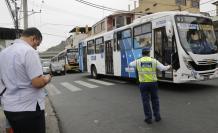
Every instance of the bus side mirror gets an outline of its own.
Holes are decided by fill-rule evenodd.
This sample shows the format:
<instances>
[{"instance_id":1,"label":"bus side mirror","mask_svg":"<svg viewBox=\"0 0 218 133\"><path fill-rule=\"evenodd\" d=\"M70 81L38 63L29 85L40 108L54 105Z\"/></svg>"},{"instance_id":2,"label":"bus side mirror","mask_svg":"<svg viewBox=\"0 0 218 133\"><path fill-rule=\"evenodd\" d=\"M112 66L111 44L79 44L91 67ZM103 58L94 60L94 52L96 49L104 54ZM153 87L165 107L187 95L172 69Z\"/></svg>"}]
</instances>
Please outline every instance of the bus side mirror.
<instances>
[{"instance_id":1,"label":"bus side mirror","mask_svg":"<svg viewBox=\"0 0 218 133\"><path fill-rule=\"evenodd\" d=\"M172 38L173 34L173 28L172 23L168 21L166 24L166 34L168 38Z\"/></svg>"}]
</instances>

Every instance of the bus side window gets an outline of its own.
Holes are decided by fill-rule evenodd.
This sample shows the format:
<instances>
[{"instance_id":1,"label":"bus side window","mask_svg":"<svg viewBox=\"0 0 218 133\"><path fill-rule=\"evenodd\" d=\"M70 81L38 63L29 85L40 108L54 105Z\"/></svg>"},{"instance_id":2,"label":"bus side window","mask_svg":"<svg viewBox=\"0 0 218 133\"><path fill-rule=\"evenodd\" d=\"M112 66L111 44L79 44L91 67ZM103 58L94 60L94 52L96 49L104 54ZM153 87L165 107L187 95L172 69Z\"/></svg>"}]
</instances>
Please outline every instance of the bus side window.
<instances>
[{"instance_id":1,"label":"bus side window","mask_svg":"<svg viewBox=\"0 0 218 133\"><path fill-rule=\"evenodd\" d=\"M116 38L114 38L113 43L113 50L116 51L116 46L117 42L116 44Z\"/></svg>"},{"instance_id":2,"label":"bus side window","mask_svg":"<svg viewBox=\"0 0 218 133\"><path fill-rule=\"evenodd\" d=\"M113 44L113 50L116 51L117 49L117 33L114 33L113 37L114 35Z\"/></svg>"},{"instance_id":3,"label":"bus side window","mask_svg":"<svg viewBox=\"0 0 218 133\"><path fill-rule=\"evenodd\" d=\"M101 53L105 52L104 51L104 41L103 37L99 37L101 38L97 38L95 41L95 52L96 54Z\"/></svg>"},{"instance_id":4,"label":"bus side window","mask_svg":"<svg viewBox=\"0 0 218 133\"><path fill-rule=\"evenodd\" d=\"M133 32L134 38L133 36L133 41L134 45L133 43L135 49L139 48L150 47L151 47L152 38L151 23L147 23L145 24L139 25L133 28Z\"/></svg>"},{"instance_id":5,"label":"bus side window","mask_svg":"<svg viewBox=\"0 0 218 133\"><path fill-rule=\"evenodd\" d=\"M90 55L94 54L95 52L95 45L94 40L91 40L87 42L87 54Z\"/></svg>"},{"instance_id":6,"label":"bus side window","mask_svg":"<svg viewBox=\"0 0 218 133\"><path fill-rule=\"evenodd\" d=\"M122 32L118 32L117 35L117 51L120 51L121 47L120 44L121 46L120 41L122 41Z\"/></svg>"}]
</instances>

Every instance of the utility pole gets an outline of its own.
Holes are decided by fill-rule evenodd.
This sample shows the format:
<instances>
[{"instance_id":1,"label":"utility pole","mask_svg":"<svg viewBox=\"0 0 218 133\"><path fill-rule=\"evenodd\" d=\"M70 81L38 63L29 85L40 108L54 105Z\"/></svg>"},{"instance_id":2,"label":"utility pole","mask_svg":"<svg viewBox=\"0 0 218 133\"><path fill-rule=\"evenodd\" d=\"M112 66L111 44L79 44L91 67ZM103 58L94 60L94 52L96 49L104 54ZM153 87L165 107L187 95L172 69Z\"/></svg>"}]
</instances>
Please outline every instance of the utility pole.
<instances>
[{"instance_id":1,"label":"utility pole","mask_svg":"<svg viewBox=\"0 0 218 133\"><path fill-rule=\"evenodd\" d=\"M19 36L19 26L18 17L18 13L19 7L18 9L16 0L10 0L13 2L14 6L14 11L12 8L11 4L9 0L5 0L6 3L12 18L14 23L16 34L17 39Z\"/></svg>"},{"instance_id":2,"label":"utility pole","mask_svg":"<svg viewBox=\"0 0 218 133\"><path fill-rule=\"evenodd\" d=\"M27 0L23 0L23 9L24 23L24 29L28 28L28 9Z\"/></svg>"},{"instance_id":3,"label":"utility pole","mask_svg":"<svg viewBox=\"0 0 218 133\"><path fill-rule=\"evenodd\" d=\"M19 38L19 26L18 15L18 11L19 7L18 9L17 4L16 0L14 4L15 6L15 12L14 10L15 16L14 15L15 19L15 25L16 33L16 37Z\"/></svg>"}]
</instances>

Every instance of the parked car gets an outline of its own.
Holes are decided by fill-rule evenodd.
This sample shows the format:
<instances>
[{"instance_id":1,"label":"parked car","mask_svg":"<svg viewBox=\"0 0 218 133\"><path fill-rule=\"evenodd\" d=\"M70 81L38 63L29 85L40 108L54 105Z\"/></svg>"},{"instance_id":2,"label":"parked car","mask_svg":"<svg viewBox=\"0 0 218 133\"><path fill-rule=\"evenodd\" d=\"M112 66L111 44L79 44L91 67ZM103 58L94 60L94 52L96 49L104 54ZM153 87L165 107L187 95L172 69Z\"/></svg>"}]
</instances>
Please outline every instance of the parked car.
<instances>
[{"instance_id":1,"label":"parked car","mask_svg":"<svg viewBox=\"0 0 218 133\"><path fill-rule=\"evenodd\" d=\"M42 62L43 74L50 74L51 73L50 66L51 63L48 61L44 61L46 62Z\"/></svg>"},{"instance_id":2,"label":"parked car","mask_svg":"<svg viewBox=\"0 0 218 133\"><path fill-rule=\"evenodd\" d=\"M50 66L51 71L52 75L58 74L62 74L65 75L66 73L64 68L65 67L60 64L55 62L53 63L51 63Z\"/></svg>"}]
</instances>

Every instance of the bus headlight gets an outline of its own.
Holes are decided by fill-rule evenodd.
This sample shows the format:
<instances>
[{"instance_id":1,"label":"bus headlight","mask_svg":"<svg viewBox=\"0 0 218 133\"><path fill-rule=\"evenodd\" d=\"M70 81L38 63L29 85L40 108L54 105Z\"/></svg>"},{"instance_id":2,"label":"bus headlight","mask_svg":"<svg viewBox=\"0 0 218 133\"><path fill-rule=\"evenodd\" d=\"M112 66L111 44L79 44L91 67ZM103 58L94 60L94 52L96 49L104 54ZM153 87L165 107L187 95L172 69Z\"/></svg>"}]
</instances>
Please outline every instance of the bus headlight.
<instances>
[{"instance_id":1,"label":"bus headlight","mask_svg":"<svg viewBox=\"0 0 218 133\"><path fill-rule=\"evenodd\" d=\"M193 70L193 68L189 62L191 59L189 58L183 57L184 62L188 69Z\"/></svg>"}]
</instances>

